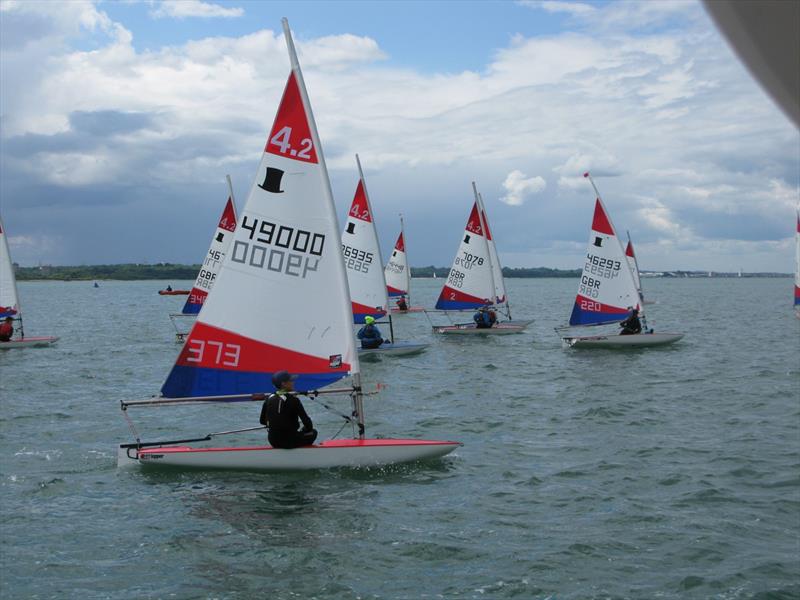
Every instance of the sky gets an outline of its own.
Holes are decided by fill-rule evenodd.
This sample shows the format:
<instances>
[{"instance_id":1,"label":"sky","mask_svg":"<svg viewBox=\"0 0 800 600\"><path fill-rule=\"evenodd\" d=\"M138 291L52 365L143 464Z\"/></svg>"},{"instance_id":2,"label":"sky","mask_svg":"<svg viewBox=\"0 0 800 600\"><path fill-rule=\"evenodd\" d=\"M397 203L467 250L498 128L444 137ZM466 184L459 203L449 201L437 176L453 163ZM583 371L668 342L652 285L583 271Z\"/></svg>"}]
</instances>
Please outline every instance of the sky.
<instances>
[{"instance_id":1,"label":"sky","mask_svg":"<svg viewBox=\"0 0 800 600\"><path fill-rule=\"evenodd\" d=\"M396 239L403 213L410 264L450 266L472 205L472 180L482 193L503 266L580 268L588 237L595 195L582 173L590 170L619 233L630 230L642 270L793 271L795 212L800 194L800 135L733 54L699 3L687 1L609 2L523 1L511 2L388 2L120 1L0 0L0 208L14 260L24 266L147 262L198 263L204 255L227 196L225 175L230 173L240 209L251 186L290 68L279 19L290 20L342 223L358 182L354 153L361 158L385 257Z\"/></svg>"}]
</instances>

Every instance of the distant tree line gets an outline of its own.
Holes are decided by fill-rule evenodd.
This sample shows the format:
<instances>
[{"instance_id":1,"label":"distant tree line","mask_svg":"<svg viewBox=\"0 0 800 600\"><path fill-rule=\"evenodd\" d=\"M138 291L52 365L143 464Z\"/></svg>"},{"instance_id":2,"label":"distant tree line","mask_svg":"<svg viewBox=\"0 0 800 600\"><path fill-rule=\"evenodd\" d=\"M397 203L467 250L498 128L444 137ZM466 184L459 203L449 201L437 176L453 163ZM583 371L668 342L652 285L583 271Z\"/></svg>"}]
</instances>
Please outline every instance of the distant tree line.
<instances>
[{"instance_id":1,"label":"distant tree line","mask_svg":"<svg viewBox=\"0 0 800 600\"><path fill-rule=\"evenodd\" d=\"M186 265L166 263L156 264L125 264L105 265L16 267L16 276L18 281L33 280L102 280L106 279L123 280L150 280L154 279L171 280L194 280L200 268L200 264L192 265Z\"/></svg>"},{"instance_id":2,"label":"distant tree line","mask_svg":"<svg viewBox=\"0 0 800 600\"><path fill-rule=\"evenodd\" d=\"M187 265L167 263L147 264L128 264L68 266L15 267L17 280L21 281L40 280L82 281L111 279L116 280L193 280L197 275L201 265ZM503 275L508 278L573 277L579 277L581 270L562 270L539 267L537 268L503 268ZM413 277L433 277L434 272L438 278L446 278L449 273L449 268L428 266L411 269Z\"/></svg>"}]
</instances>

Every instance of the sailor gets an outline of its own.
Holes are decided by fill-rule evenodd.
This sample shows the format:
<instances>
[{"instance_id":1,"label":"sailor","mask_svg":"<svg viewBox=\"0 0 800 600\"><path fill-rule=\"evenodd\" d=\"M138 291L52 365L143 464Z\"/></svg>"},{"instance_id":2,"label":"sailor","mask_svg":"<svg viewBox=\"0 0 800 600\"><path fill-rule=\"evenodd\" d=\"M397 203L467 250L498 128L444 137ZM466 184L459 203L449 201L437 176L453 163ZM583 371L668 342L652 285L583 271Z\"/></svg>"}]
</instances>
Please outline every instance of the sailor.
<instances>
[{"instance_id":1,"label":"sailor","mask_svg":"<svg viewBox=\"0 0 800 600\"><path fill-rule=\"evenodd\" d=\"M289 449L313 444L318 434L298 397L292 393L294 389L294 380L298 377L284 370L273 373L272 382L276 389L275 393L271 394L263 404L259 421L268 428L268 441L272 447ZM304 427L299 431L299 421Z\"/></svg>"},{"instance_id":2,"label":"sailor","mask_svg":"<svg viewBox=\"0 0 800 600\"><path fill-rule=\"evenodd\" d=\"M371 316L366 316L364 320L366 325L360 329L357 334L357 338L361 341L361 347L365 349L374 349L379 347L386 340L383 340L381 332L375 324L375 319Z\"/></svg>"},{"instance_id":3,"label":"sailor","mask_svg":"<svg viewBox=\"0 0 800 600\"><path fill-rule=\"evenodd\" d=\"M619 335L629 335L640 334L642 331L642 327L641 322L638 316L639 308L630 308L631 314L623 321L619 324L622 329Z\"/></svg>"},{"instance_id":4,"label":"sailor","mask_svg":"<svg viewBox=\"0 0 800 600\"><path fill-rule=\"evenodd\" d=\"M408 309L408 305L405 296L401 296L396 302L397 308L401 311L407 311Z\"/></svg>"},{"instance_id":5,"label":"sailor","mask_svg":"<svg viewBox=\"0 0 800 600\"><path fill-rule=\"evenodd\" d=\"M8 316L0 326L0 342L6 342L10 341L12 337L14 332L13 321L13 317Z\"/></svg>"},{"instance_id":6,"label":"sailor","mask_svg":"<svg viewBox=\"0 0 800 600\"><path fill-rule=\"evenodd\" d=\"M169 283L167 287L166 286L166 291L171 292L169 291L173 291L171 286Z\"/></svg>"},{"instance_id":7,"label":"sailor","mask_svg":"<svg viewBox=\"0 0 800 600\"><path fill-rule=\"evenodd\" d=\"M478 329L491 328L497 321L496 313L485 306L481 306L474 315L473 319Z\"/></svg>"}]
</instances>

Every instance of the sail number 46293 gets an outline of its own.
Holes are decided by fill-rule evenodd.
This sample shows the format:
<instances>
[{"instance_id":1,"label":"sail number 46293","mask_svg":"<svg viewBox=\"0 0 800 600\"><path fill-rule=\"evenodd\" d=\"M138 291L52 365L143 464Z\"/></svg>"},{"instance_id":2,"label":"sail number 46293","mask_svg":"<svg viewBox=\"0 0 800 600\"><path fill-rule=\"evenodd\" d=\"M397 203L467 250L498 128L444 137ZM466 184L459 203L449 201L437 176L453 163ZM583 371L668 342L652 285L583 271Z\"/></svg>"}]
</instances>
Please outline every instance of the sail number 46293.
<instances>
[{"instance_id":1,"label":"sail number 46293","mask_svg":"<svg viewBox=\"0 0 800 600\"><path fill-rule=\"evenodd\" d=\"M211 340L191 339L188 341L186 362L193 363L197 363L210 362L216 365L231 367L237 367L239 363L241 349L240 345Z\"/></svg>"}]
</instances>

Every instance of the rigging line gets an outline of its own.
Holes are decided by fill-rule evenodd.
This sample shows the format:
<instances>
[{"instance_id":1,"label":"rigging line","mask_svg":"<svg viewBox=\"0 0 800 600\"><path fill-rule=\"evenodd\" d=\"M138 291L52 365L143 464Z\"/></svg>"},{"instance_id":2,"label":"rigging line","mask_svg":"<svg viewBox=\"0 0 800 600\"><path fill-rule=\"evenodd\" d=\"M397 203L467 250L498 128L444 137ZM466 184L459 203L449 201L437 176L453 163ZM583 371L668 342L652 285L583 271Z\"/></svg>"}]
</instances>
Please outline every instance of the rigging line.
<instances>
[{"instance_id":1,"label":"rigging line","mask_svg":"<svg viewBox=\"0 0 800 600\"><path fill-rule=\"evenodd\" d=\"M332 408L314 396L309 395L308 398L334 414L343 418L346 422L345 424L352 421L351 417Z\"/></svg>"}]
</instances>

